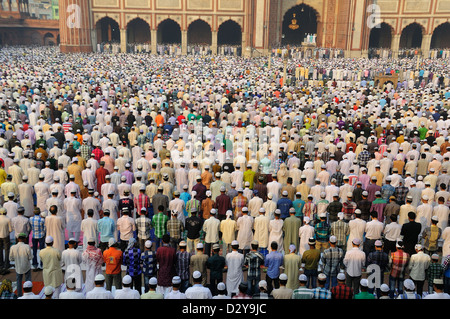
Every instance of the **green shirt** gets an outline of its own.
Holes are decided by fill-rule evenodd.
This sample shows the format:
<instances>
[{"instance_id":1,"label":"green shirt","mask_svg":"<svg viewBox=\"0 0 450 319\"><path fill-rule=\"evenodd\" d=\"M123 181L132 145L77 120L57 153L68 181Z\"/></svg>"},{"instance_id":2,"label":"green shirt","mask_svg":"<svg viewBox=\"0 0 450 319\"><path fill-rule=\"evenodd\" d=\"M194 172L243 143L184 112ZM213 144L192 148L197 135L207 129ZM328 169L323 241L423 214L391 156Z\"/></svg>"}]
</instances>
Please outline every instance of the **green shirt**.
<instances>
[{"instance_id":1,"label":"green shirt","mask_svg":"<svg viewBox=\"0 0 450 319\"><path fill-rule=\"evenodd\" d=\"M161 212L154 216L151 223L155 230L155 236L159 238L160 238L164 237L162 236L167 233L167 223L169 219L168 216Z\"/></svg>"},{"instance_id":2,"label":"green shirt","mask_svg":"<svg viewBox=\"0 0 450 319\"><path fill-rule=\"evenodd\" d=\"M368 292L362 292L361 290L361 292L355 295L354 298L355 299L375 299L375 296L372 294Z\"/></svg>"},{"instance_id":3,"label":"green shirt","mask_svg":"<svg viewBox=\"0 0 450 319\"><path fill-rule=\"evenodd\" d=\"M304 252L302 256L302 263L305 263L305 269L309 270L316 269L318 268L318 264L320 259L320 250L318 249L309 249Z\"/></svg>"},{"instance_id":4,"label":"green shirt","mask_svg":"<svg viewBox=\"0 0 450 319\"><path fill-rule=\"evenodd\" d=\"M254 183L254 177L256 173L254 171L250 170L246 170L243 174L243 179L244 183L247 182L249 182L250 185L249 186L250 189L253 189Z\"/></svg>"}]
</instances>

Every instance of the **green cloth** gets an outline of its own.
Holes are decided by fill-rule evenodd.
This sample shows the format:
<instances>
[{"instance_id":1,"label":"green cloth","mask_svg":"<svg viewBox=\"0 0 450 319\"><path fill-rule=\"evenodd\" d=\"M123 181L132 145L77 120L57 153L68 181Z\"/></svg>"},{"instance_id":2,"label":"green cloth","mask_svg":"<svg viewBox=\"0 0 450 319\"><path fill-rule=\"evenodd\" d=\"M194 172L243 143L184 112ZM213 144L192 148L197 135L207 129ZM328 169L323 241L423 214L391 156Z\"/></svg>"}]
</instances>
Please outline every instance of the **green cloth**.
<instances>
[{"instance_id":1,"label":"green cloth","mask_svg":"<svg viewBox=\"0 0 450 319\"><path fill-rule=\"evenodd\" d=\"M354 299L375 299L375 296L372 294L368 292L361 292L359 293L354 296Z\"/></svg>"}]
</instances>

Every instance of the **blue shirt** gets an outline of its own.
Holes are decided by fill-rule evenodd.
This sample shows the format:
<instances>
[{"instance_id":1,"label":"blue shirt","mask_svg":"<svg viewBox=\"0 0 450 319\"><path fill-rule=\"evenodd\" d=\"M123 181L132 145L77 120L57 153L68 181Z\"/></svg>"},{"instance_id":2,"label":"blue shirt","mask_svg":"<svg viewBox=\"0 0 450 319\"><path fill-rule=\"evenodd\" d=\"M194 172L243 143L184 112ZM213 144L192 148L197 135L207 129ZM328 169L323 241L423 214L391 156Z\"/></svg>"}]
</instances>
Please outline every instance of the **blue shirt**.
<instances>
[{"instance_id":1,"label":"blue shirt","mask_svg":"<svg viewBox=\"0 0 450 319\"><path fill-rule=\"evenodd\" d=\"M288 198L280 198L277 202L277 208L280 209L281 212L280 217L283 219L289 217L289 209L294 206L293 205L292 201Z\"/></svg>"},{"instance_id":2,"label":"blue shirt","mask_svg":"<svg viewBox=\"0 0 450 319\"><path fill-rule=\"evenodd\" d=\"M283 265L283 254L277 251L273 251L266 255L264 264L267 268L267 276L268 276L273 279L278 278L280 274L280 270L279 267Z\"/></svg>"},{"instance_id":3,"label":"blue shirt","mask_svg":"<svg viewBox=\"0 0 450 319\"><path fill-rule=\"evenodd\" d=\"M110 238L114 238L114 234L116 228L114 220L110 218L105 216L98 221L97 225L97 229L100 234L100 241L103 242L108 242Z\"/></svg>"},{"instance_id":4,"label":"blue shirt","mask_svg":"<svg viewBox=\"0 0 450 319\"><path fill-rule=\"evenodd\" d=\"M33 215L29 220L31 225L32 237L34 239L39 239L45 237L45 231L46 233L45 224L45 219L43 218L39 215Z\"/></svg>"}]
</instances>

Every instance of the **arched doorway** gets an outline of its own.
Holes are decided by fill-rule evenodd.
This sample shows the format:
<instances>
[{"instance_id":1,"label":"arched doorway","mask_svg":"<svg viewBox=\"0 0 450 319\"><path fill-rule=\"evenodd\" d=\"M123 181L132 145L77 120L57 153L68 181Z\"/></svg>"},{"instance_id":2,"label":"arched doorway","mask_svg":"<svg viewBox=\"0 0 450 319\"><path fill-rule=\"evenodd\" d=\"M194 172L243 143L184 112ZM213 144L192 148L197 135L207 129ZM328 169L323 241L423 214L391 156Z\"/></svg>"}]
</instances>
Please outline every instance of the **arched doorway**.
<instances>
[{"instance_id":1,"label":"arched doorway","mask_svg":"<svg viewBox=\"0 0 450 319\"><path fill-rule=\"evenodd\" d=\"M217 37L219 37L217 41L218 45L241 45L242 43L242 31L240 25L236 22L232 20L228 20L224 22L219 26Z\"/></svg>"},{"instance_id":2,"label":"arched doorway","mask_svg":"<svg viewBox=\"0 0 450 319\"><path fill-rule=\"evenodd\" d=\"M55 45L56 39L55 41L54 35L50 33L46 33L44 36L44 45L46 46Z\"/></svg>"},{"instance_id":3,"label":"arched doorway","mask_svg":"<svg viewBox=\"0 0 450 319\"><path fill-rule=\"evenodd\" d=\"M200 19L194 21L189 25L187 33L187 43L190 44L194 44L211 45L212 39L211 27L208 23Z\"/></svg>"},{"instance_id":4,"label":"arched doorway","mask_svg":"<svg viewBox=\"0 0 450 319\"><path fill-rule=\"evenodd\" d=\"M377 27L372 28L370 32L369 41L369 48L368 52L369 58L373 58L386 57L391 47L392 38L392 34L393 28L389 25L383 22Z\"/></svg>"},{"instance_id":5,"label":"arched doorway","mask_svg":"<svg viewBox=\"0 0 450 319\"><path fill-rule=\"evenodd\" d=\"M140 18L136 18L134 19L128 23L127 28L127 43L150 43L151 38L150 27L147 22Z\"/></svg>"},{"instance_id":6,"label":"arched doorway","mask_svg":"<svg viewBox=\"0 0 450 319\"><path fill-rule=\"evenodd\" d=\"M33 32L31 36L31 44L36 45L42 45L44 41L41 35L37 32Z\"/></svg>"},{"instance_id":7,"label":"arched doorway","mask_svg":"<svg viewBox=\"0 0 450 319\"><path fill-rule=\"evenodd\" d=\"M97 42L100 43L119 43L120 41L120 30L118 22L113 19L109 17L105 17L101 19L96 23L97 37Z\"/></svg>"},{"instance_id":8,"label":"arched doorway","mask_svg":"<svg viewBox=\"0 0 450 319\"><path fill-rule=\"evenodd\" d=\"M379 28L375 27L371 29L369 40L369 48L389 48L391 47L392 35L392 27L389 25L383 22L384 23L381 23Z\"/></svg>"},{"instance_id":9,"label":"arched doorway","mask_svg":"<svg viewBox=\"0 0 450 319\"><path fill-rule=\"evenodd\" d=\"M423 29L423 27L417 23L412 23L404 28L401 34L399 48L403 49L420 48L422 43Z\"/></svg>"},{"instance_id":10,"label":"arched doorway","mask_svg":"<svg viewBox=\"0 0 450 319\"><path fill-rule=\"evenodd\" d=\"M431 49L442 48L449 48L450 46L450 23L446 22L438 26L434 31L431 39L431 43L430 47Z\"/></svg>"},{"instance_id":11,"label":"arched doorway","mask_svg":"<svg viewBox=\"0 0 450 319\"><path fill-rule=\"evenodd\" d=\"M235 55L239 56L242 55L242 30L240 25L236 22L230 19L221 24L218 29L217 36L218 54L223 55Z\"/></svg>"},{"instance_id":12,"label":"arched doorway","mask_svg":"<svg viewBox=\"0 0 450 319\"><path fill-rule=\"evenodd\" d=\"M181 42L181 29L179 24L173 20L171 19L167 19L163 21L158 25L157 36L157 43L160 44L180 44Z\"/></svg>"},{"instance_id":13,"label":"arched doorway","mask_svg":"<svg viewBox=\"0 0 450 319\"><path fill-rule=\"evenodd\" d=\"M281 45L299 45L304 41L307 34L317 34L317 12L311 7L302 3L302 4L293 7L286 12L283 19L282 28L282 34Z\"/></svg>"}]
</instances>

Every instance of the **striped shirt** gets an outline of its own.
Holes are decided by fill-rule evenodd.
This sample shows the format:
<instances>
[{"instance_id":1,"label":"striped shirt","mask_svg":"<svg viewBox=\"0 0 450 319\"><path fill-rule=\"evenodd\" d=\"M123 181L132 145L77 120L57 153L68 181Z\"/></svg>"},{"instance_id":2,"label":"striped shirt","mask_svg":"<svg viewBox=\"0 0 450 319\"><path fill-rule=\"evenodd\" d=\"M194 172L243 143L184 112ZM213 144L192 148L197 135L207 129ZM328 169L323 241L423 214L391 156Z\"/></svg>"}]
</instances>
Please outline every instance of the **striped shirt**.
<instances>
[{"instance_id":1,"label":"striped shirt","mask_svg":"<svg viewBox=\"0 0 450 319\"><path fill-rule=\"evenodd\" d=\"M39 239L45 237L46 233L45 223L45 219L38 215L34 215L29 219L31 227L32 234L32 238L35 239Z\"/></svg>"},{"instance_id":2,"label":"striped shirt","mask_svg":"<svg viewBox=\"0 0 450 319\"><path fill-rule=\"evenodd\" d=\"M190 263L190 259L192 255L190 252L184 251L177 251L176 256L176 264L175 266L177 275L183 280L188 280L190 277L190 267L189 269Z\"/></svg>"},{"instance_id":3,"label":"striped shirt","mask_svg":"<svg viewBox=\"0 0 450 319\"><path fill-rule=\"evenodd\" d=\"M292 295L292 299L313 299L313 290L310 289L305 287L301 287L299 288L294 290Z\"/></svg>"}]
</instances>

